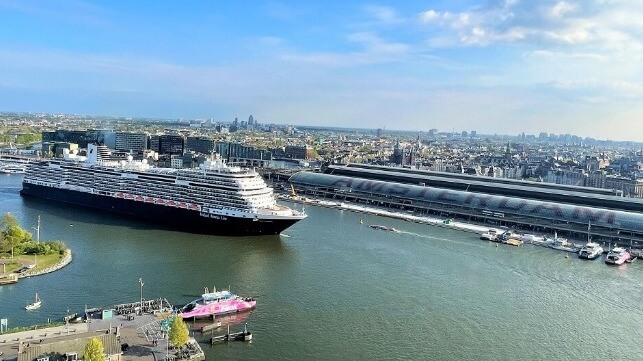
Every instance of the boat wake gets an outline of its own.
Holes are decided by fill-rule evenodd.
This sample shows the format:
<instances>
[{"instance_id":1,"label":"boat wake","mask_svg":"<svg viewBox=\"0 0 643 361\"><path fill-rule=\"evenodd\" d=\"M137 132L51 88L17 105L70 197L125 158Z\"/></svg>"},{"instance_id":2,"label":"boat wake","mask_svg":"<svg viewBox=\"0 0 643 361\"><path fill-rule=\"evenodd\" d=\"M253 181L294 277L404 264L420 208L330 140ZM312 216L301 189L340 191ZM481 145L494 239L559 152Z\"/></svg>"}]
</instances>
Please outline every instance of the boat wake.
<instances>
[{"instance_id":1,"label":"boat wake","mask_svg":"<svg viewBox=\"0 0 643 361\"><path fill-rule=\"evenodd\" d=\"M407 235L420 238L434 240L441 241L445 241L455 243L461 243L448 238L447 238L431 236L428 235L405 231L399 231L399 230L395 232L402 235Z\"/></svg>"}]
</instances>

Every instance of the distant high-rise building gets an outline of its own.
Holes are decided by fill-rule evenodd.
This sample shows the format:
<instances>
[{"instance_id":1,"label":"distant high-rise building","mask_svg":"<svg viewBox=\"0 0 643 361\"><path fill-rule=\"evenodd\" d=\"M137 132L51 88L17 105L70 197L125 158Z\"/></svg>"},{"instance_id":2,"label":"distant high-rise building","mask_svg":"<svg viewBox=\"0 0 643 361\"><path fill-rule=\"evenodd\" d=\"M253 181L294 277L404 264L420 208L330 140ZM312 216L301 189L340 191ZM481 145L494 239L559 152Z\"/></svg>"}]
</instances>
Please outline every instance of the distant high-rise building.
<instances>
[{"instance_id":1,"label":"distant high-rise building","mask_svg":"<svg viewBox=\"0 0 643 361\"><path fill-rule=\"evenodd\" d=\"M160 135L154 135L150 137L150 149L155 151L160 154L183 154L185 138L180 134L162 134Z\"/></svg>"},{"instance_id":2,"label":"distant high-rise building","mask_svg":"<svg viewBox=\"0 0 643 361\"><path fill-rule=\"evenodd\" d=\"M477 131L473 130L470 133L470 137L472 138L476 138L477 134Z\"/></svg>"},{"instance_id":3,"label":"distant high-rise building","mask_svg":"<svg viewBox=\"0 0 643 361\"><path fill-rule=\"evenodd\" d=\"M198 153L205 154L210 154L214 151L215 147L215 141L209 138L199 137L188 137L186 140L186 150L190 150Z\"/></svg>"},{"instance_id":4,"label":"distant high-rise building","mask_svg":"<svg viewBox=\"0 0 643 361\"><path fill-rule=\"evenodd\" d=\"M379 127L376 131L377 137L381 137L383 133L383 130L380 128Z\"/></svg>"},{"instance_id":5,"label":"distant high-rise building","mask_svg":"<svg viewBox=\"0 0 643 361\"><path fill-rule=\"evenodd\" d=\"M116 132L115 146L114 149L121 151L142 151L147 149L148 145L148 134L143 132Z\"/></svg>"},{"instance_id":6,"label":"distant high-rise building","mask_svg":"<svg viewBox=\"0 0 643 361\"><path fill-rule=\"evenodd\" d=\"M461 137L464 138L466 138L468 135L467 131L462 131L461 133Z\"/></svg>"},{"instance_id":7,"label":"distant high-rise building","mask_svg":"<svg viewBox=\"0 0 643 361\"><path fill-rule=\"evenodd\" d=\"M230 163L235 164L241 164L249 166L267 166L273 158L272 152L262 149L258 149L255 147L237 143L227 142L216 142L215 145L216 152L219 154Z\"/></svg>"},{"instance_id":8,"label":"distant high-rise building","mask_svg":"<svg viewBox=\"0 0 643 361\"><path fill-rule=\"evenodd\" d=\"M289 145L285 147L285 156L289 158L298 159L309 159L313 158L314 154L313 148L307 145L305 146L293 146Z\"/></svg>"},{"instance_id":9,"label":"distant high-rise building","mask_svg":"<svg viewBox=\"0 0 643 361\"><path fill-rule=\"evenodd\" d=\"M250 115L248 119L248 123L246 124L250 125L254 125L255 124L254 119L252 115Z\"/></svg>"}]
</instances>

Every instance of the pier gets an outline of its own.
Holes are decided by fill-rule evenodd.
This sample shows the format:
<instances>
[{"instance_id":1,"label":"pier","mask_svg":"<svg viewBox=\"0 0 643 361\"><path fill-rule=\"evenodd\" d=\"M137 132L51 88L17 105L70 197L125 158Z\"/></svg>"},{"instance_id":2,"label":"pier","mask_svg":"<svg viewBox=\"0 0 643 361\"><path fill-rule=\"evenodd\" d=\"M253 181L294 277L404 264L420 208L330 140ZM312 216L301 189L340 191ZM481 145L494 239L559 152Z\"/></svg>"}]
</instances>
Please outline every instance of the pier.
<instances>
[{"instance_id":1,"label":"pier","mask_svg":"<svg viewBox=\"0 0 643 361\"><path fill-rule=\"evenodd\" d=\"M212 337L211 340L211 344L222 342L237 341L252 341L252 333L247 330L247 324L244 324L244 331L231 333L228 325L228 330L226 334Z\"/></svg>"}]
</instances>

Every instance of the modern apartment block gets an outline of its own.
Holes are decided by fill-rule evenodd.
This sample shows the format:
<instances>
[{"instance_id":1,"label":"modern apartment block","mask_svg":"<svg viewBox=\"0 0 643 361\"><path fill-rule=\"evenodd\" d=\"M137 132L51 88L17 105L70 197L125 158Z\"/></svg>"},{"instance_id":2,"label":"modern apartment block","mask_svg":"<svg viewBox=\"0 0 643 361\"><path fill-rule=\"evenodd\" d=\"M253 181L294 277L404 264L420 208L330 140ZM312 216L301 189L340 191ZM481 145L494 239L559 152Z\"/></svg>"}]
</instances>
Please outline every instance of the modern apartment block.
<instances>
[{"instance_id":1,"label":"modern apartment block","mask_svg":"<svg viewBox=\"0 0 643 361\"><path fill-rule=\"evenodd\" d=\"M148 149L148 134L144 132L117 132L116 134L115 149L123 151L142 151Z\"/></svg>"}]
</instances>

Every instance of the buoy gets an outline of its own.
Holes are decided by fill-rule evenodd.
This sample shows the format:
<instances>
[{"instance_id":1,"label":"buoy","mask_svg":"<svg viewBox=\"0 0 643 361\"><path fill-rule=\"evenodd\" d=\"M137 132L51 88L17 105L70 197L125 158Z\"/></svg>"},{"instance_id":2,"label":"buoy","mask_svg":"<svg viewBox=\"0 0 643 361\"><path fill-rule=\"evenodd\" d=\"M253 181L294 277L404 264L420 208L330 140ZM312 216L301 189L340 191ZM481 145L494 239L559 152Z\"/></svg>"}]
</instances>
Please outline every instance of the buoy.
<instances>
[{"instance_id":1,"label":"buoy","mask_svg":"<svg viewBox=\"0 0 643 361\"><path fill-rule=\"evenodd\" d=\"M363 224L363 220L361 218L360 220L360 224Z\"/></svg>"},{"instance_id":2,"label":"buoy","mask_svg":"<svg viewBox=\"0 0 643 361\"><path fill-rule=\"evenodd\" d=\"M569 255L567 254L566 253L564 257L567 259L569 258Z\"/></svg>"},{"instance_id":3,"label":"buoy","mask_svg":"<svg viewBox=\"0 0 643 361\"><path fill-rule=\"evenodd\" d=\"M495 247L498 247L498 244L496 242Z\"/></svg>"}]
</instances>

